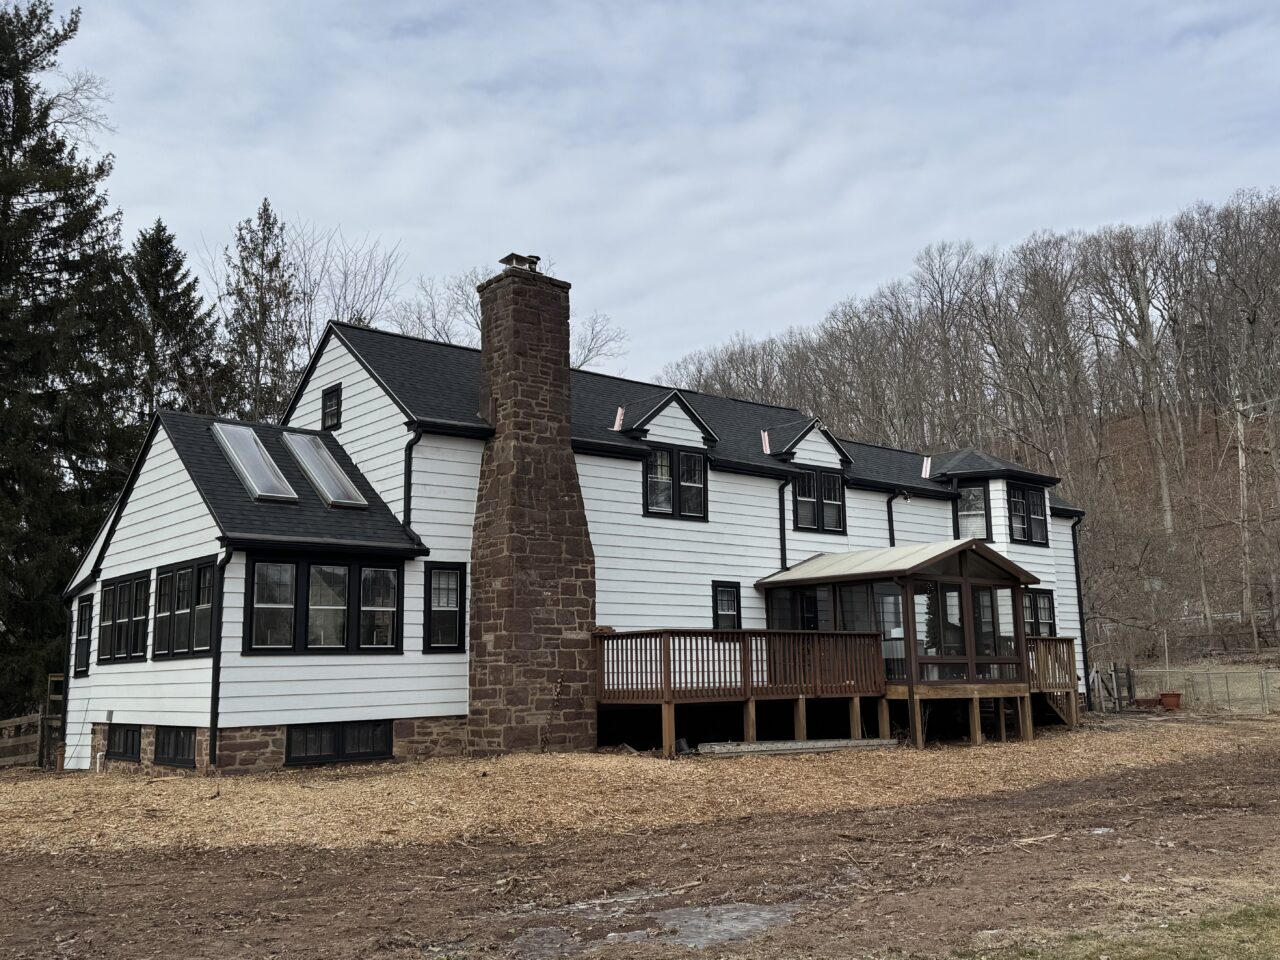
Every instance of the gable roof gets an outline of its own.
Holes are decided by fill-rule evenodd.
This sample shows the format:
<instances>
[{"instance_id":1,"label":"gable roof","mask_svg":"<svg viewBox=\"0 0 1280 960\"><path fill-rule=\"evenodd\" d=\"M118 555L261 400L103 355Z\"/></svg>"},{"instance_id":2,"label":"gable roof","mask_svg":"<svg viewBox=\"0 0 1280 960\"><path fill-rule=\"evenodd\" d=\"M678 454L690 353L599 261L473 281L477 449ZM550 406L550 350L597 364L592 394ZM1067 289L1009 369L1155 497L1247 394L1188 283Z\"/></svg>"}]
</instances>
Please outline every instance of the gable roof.
<instances>
[{"instance_id":1,"label":"gable roof","mask_svg":"<svg viewBox=\"0 0 1280 960\"><path fill-rule=\"evenodd\" d=\"M421 555L427 552L416 537L409 534L340 445L328 432L304 430L163 410L157 416L228 545L241 546L320 547L353 552L363 550ZM297 502L257 501L247 491L210 430L212 424L222 422L250 427L297 495ZM319 436L339 466L369 503L366 508L332 507L326 505L282 440L285 432Z\"/></svg>"},{"instance_id":2,"label":"gable roof","mask_svg":"<svg viewBox=\"0 0 1280 960\"><path fill-rule=\"evenodd\" d=\"M644 435L640 432L671 404L676 404L693 425L702 433L704 442L711 447L719 440L715 432L696 411L680 390L673 388L664 388L653 397L635 401L625 407L618 408L623 412L622 421L618 428L620 432L632 435L636 440Z\"/></svg>"},{"instance_id":3,"label":"gable roof","mask_svg":"<svg viewBox=\"0 0 1280 960\"><path fill-rule=\"evenodd\" d=\"M775 455L790 449L821 421L795 408L764 404L577 369L571 371L571 430L576 450L642 458L649 448L634 434L669 402L678 402L716 438L708 453L713 469L744 471L778 477L794 476L797 471ZM302 381L303 385L329 337L338 337L406 415L406 421L428 431L484 438L492 435L492 427L479 415L480 351L475 348L437 342L368 327L331 322ZM954 500L950 475L924 476L924 454L838 438L828 433L828 438L848 454L845 475L852 486ZM1050 493L1049 499L1055 513L1082 513ZM998 461L1030 478L1039 475L1008 461ZM623 430L616 430L619 406L624 408ZM771 453L766 453L762 433L769 432ZM301 393L301 384L289 411Z\"/></svg>"},{"instance_id":4,"label":"gable roof","mask_svg":"<svg viewBox=\"0 0 1280 960\"><path fill-rule=\"evenodd\" d=\"M770 575L757 581L756 588L841 581L883 576L887 577L910 576L958 553L973 552L1008 573L1010 578L1025 584L1035 584L1041 582L1037 577L979 539L965 539L853 551L845 553L823 553L817 554L788 569Z\"/></svg>"}]
</instances>

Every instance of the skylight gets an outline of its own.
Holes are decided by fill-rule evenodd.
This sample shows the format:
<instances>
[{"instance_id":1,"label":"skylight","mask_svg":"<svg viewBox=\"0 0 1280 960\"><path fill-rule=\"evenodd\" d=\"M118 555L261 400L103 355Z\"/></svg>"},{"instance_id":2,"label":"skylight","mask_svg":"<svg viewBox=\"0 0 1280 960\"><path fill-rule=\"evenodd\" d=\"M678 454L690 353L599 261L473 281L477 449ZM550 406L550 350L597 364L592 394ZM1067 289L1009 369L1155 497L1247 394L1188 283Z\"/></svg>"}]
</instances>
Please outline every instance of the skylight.
<instances>
[{"instance_id":1,"label":"skylight","mask_svg":"<svg viewBox=\"0 0 1280 960\"><path fill-rule=\"evenodd\" d=\"M327 505L358 507L367 506L367 502L353 483L341 469L319 436L285 432L283 438L290 451L297 460L310 481Z\"/></svg>"},{"instance_id":2,"label":"skylight","mask_svg":"<svg viewBox=\"0 0 1280 960\"><path fill-rule=\"evenodd\" d=\"M259 500L297 501L297 495L274 462L253 430L247 426L237 424L215 423L212 427L212 432L230 463L253 498Z\"/></svg>"}]
</instances>

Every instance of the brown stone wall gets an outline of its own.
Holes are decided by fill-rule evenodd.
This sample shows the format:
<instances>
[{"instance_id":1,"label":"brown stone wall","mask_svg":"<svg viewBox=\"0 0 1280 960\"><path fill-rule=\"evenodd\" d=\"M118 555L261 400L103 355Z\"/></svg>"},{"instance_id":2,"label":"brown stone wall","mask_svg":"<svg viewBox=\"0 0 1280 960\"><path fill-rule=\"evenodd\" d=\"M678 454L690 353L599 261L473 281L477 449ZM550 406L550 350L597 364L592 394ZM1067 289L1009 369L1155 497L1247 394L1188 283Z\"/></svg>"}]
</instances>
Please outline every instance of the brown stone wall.
<instances>
[{"instance_id":1,"label":"brown stone wall","mask_svg":"<svg viewBox=\"0 0 1280 960\"><path fill-rule=\"evenodd\" d=\"M467 717L430 717L396 720L393 729L393 753L397 760L412 760L436 757L461 755L466 749Z\"/></svg>"},{"instance_id":2,"label":"brown stone wall","mask_svg":"<svg viewBox=\"0 0 1280 960\"><path fill-rule=\"evenodd\" d=\"M482 312L482 389L479 408L496 431L483 453L473 534L470 612L470 707L467 748L475 755L515 750L587 749L595 745L594 663L591 634L595 619L594 561L570 436L569 284L526 269L511 267L479 287Z\"/></svg>"},{"instance_id":3,"label":"brown stone wall","mask_svg":"<svg viewBox=\"0 0 1280 960\"><path fill-rule=\"evenodd\" d=\"M219 729L217 741L217 768L224 773L246 772L279 768L284 764L286 743L286 727L281 725Z\"/></svg>"}]
</instances>

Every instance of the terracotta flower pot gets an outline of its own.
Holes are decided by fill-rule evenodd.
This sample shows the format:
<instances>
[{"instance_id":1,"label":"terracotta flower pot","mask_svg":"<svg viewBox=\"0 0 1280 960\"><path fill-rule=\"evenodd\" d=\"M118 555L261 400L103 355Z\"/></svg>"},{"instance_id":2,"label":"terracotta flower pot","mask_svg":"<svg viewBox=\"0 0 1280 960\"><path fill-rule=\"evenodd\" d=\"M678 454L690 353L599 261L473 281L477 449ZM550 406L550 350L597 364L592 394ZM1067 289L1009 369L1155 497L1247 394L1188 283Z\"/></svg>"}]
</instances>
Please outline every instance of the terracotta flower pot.
<instances>
[{"instance_id":1,"label":"terracotta flower pot","mask_svg":"<svg viewBox=\"0 0 1280 960\"><path fill-rule=\"evenodd\" d=\"M1180 709L1182 693L1178 692L1161 692L1159 698L1161 707L1166 710L1171 711Z\"/></svg>"}]
</instances>

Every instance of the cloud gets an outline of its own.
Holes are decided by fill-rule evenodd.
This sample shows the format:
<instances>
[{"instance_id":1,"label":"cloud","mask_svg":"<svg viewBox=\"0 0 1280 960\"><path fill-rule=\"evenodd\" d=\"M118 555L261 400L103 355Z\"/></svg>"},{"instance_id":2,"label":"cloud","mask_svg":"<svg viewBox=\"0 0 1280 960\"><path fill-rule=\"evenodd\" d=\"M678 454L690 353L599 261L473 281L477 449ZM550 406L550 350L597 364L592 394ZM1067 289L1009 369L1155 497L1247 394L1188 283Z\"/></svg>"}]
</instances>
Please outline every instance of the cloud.
<instances>
[{"instance_id":1,"label":"cloud","mask_svg":"<svg viewBox=\"0 0 1280 960\"><path fill-rule=\"evenodd\" d=\"M491 262L512 249L552 258L581 309L606 311L631 332L627 373L647 377L689 349L718 343L739 329L758 336L821 319L833 302L906 272L918 248L941 239L970 239L982 246L1012 243L1038 228L1068 229L1162 217L1197 199L1220 200L1240 186L1272 186L1280 157L1280 10L1267 3L806 3L361 4L297 1L195 5L154 2L91 5L64 60L108 79L116 132L100 142L118 160L109 188L131 231L160 215L191 250L227 242L233 226L268 195L283 214L400 242L410 273L444 274Z\"/></svg>"}]
</instances>

